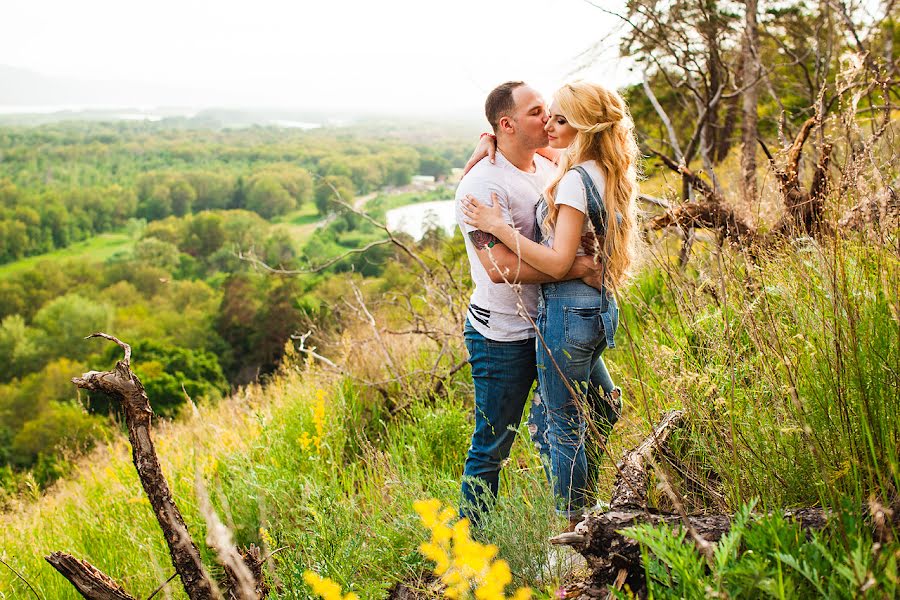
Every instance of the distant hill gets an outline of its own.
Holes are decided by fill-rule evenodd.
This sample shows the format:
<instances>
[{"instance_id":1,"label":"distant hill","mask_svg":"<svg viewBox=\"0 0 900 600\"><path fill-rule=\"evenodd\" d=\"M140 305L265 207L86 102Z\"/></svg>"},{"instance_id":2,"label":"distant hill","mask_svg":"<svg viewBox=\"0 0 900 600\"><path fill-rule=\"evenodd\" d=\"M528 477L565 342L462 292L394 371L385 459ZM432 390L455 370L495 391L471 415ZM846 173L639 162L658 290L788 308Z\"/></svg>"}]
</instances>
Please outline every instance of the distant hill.
<instances>
[{"instance_id":1,"label":"distant hill","mask_svg":"<svg viewBox=\"0 0 900 600\"><path fill-rule=\"evenodd\" d=\"M335 120L335 115L302 111L232 108L198 108L211 106L209 102L203 102L198 91L131 82L91 81L48 75L25 69L0 64L0 123L35 125L62 120L145 120L155 121L167 119L167 123L216 128L267 125L304 129ZM182 118L178 123L170 120Z\"/></svg>"},{"instance_id":2,"label":"distant hill","mask_svg":"<svg viewBox=\"0 0 900 600\"><path fill-rule=\"evenodd\" d=\"M257 105L237 105L212 91L126 81L94 81L49 75L25 69L0 64L0 124L15 125L38 125L69 120L102 121L140 120L161 122L166 127L232 128L264 126L303 130L323 126L348 126L395 130L407 138L411 128L426 130L433 136L434 131L460 127L477 132L483 128L479 111L428 115L378 113L365 110L344 110L280 106L277 101L263 102Z\"/></svg>"},{"instance_id":3,"label":"distant hill","mask_svg":"<svg viewBox=\"0 0 900 600\"><path fill-rule=\"evenodd\" d=\"M161 104L170 104L176 90L163 87L132 82L96 81L89 81L43 74L33 71L4 65L0 65L0 105L15 106L68 106L72 105L107 106L135 106Z\"/></svg>"}]
</instances>

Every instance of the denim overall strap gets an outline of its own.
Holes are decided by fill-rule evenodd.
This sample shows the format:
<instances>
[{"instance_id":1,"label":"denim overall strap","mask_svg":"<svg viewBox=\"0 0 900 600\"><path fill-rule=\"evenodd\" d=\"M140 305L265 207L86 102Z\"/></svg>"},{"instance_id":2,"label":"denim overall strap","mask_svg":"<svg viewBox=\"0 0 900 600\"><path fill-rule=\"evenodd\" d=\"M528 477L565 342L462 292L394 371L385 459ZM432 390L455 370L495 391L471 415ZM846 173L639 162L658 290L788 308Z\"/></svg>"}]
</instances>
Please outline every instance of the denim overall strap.
<instances>
[{"instance_id":1,"label":"denim overall strap","mask_svg":"<svg viewBox=\"0 0 900 600\"><path fill-rule=\"evenodd\" d=\"M592 224L597 235L605 236L607 229L607 218L605 206L600 193L595 184L593 179L582 166L576 165L572 169L578 172L581 177L586 193L588 217ZM606 306L601 315L606 334L607 348L615 348L614 335L616 327L613 322L610 306L612 294L607 290L600 292L606 296Z\"/></svg>"},{"instance_id":2,"label":"denim overall strap","mask_svg":"<svg viewBox=\"0 0 900 600\"><path fill-rule=\"evenodd\" d=\"M595 184L593 179L582 166L576 165L572 169L578 172L580 175L586 191L586 195L588 216L594 227L595 231L598 235L605 235L607 227L607 217L604 203L601 195Z\"/></svg>"},{"instance_id":3,"label":"denim overall strap","mask_svg":"<svg viewBox=\"0 0 900 600\"><path fill-rule=\"evenodd\" d=\"M617 326L617 324L613 325L613 316L611 308L612 300L613 300L611 292L604 290L601 293L605 294L607 298L607 308L600 315L604 328L607 348L611 349L615 348L614 334Z\"/></svg>"}]
</instances>

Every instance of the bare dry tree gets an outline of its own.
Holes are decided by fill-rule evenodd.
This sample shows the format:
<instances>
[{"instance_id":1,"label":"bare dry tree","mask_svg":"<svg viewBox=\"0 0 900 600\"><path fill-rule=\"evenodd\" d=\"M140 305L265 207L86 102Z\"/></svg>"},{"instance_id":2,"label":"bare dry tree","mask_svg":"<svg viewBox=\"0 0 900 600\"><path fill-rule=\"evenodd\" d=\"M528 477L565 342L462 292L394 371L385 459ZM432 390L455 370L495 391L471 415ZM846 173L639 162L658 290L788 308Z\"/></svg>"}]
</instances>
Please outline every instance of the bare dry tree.
<instances>
[{"instance_id":1,"label":"bare dry tree","mask_svg":"<svg viewBox=\"0 0 900 600\"><path fill-rule=\"evenodd\" d=\"M140 380L131 368L131 347L114 336L104 333L94 333L89 338L102 338L116 343L125 353L111 372L90 371L72 381L81 389L107 394L121 404L132 450L133 461L141 483L165 538L173 565L188 597L192 600L214 600L222 597L221 592L202 564L198 547L191 535L170 490L154 446L151 434L152 410L149 399ZM134 598L110 577L89 563L62 552L55 552L44 558L88 600L128 600ZM247 574L254 572L253 564L248 561L235 579L241 583L230 586L238 593L232 597L241 600L259 600L264 593L264 584L260 581L251 582ZM218 543L229 536L223 534L221 524L216 519L209 521L215 526L210 530L216 533L212 545L223 555L227 555L226 565L236 569L236 550L228 543ZM167 581L154 591L153 596L166 585Z\"/></svg>"}]
</instances>

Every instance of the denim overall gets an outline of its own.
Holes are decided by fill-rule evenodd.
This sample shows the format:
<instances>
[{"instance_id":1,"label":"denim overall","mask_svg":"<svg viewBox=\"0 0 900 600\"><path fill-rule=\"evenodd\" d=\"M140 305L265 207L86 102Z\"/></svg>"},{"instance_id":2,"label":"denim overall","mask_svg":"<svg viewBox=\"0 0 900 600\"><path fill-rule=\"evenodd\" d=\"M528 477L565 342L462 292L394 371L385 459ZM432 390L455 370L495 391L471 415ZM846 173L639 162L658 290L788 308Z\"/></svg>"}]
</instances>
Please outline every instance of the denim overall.
<instances>
[{"instance_id":1,"label":"denim overall","mask_svg":"<svg viewBox=\"0 0 900 600\"><path fill-rule=\"evenodd\" d=\"M595 477L596 460L605 448L606 438L619 417L622 400L611 400L615 388L601 356L604 349L615 347L614 334L618 325L618 309L613 293L607 290L600 291L578 280L542 284L537 323L539 334L536 351L539 386L533 398L529 421L529 433L542 457L554 490L559 515L571 518L579 517L585 508L593 505L587 495ZM576 166L587 191L588 216L598 237L606 233L606 213L602 198L589 174L581 166ZM588 418L593 422L603 439L598 440L588 434ZM538 219L546 205L542 198L538 206Z\"/></svg>"}]
</instances>

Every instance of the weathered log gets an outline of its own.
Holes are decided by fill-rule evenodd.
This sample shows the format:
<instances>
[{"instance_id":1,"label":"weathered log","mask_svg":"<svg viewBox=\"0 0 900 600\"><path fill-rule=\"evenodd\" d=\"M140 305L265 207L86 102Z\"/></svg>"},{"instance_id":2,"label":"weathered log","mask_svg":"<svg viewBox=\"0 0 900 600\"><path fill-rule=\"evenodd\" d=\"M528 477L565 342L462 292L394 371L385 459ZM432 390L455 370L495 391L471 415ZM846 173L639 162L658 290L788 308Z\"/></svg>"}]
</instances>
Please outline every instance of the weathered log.
<instances>
[{"instance_id":1,"label":"weathered log","mask_svg":"<svg viewBox=\"0 0 900 600\"><path fill-rule=\"evenodd\" d=\"M674 410L666 413L648 436L633 449L625 453L617 468L618 474L614 484L609 511L590 514L571 532L562 534L550 539L551 543L570 546L583 555L592 573L588 580L570 589L567 598L605 598L607 586L627 584L639 596L645 589L645 571L643 567L640 543L621 534L621 530L644 523L676 529L683 526L701 550L708 549L731 529L733 514L690 515L657 511L646 506L651 467L663 463L656 458L666 453L666 444L672 432L683 425L685 418L684 411ZM784 513L799 522L803 528L818 529L825 525L827 515L820 507Z\"/></svg>"},{"instance_id":2,"label":"weathered log","mask_svg":"<svg viewBox=\"0 0 900 600\"><path fill-rule=\"evenodd\" d=\"M202 565L198 549L188 531L182 516L172 497L168 484L163 474L150 434L152 412L148 398L140 381L130 368L131 349L129 345L106 333L94 333L89 338L100 337L114 342L124 350L124 358L117 363L113 371L104 372L92 371L72 380L78 388L102 392L118 400L122 406L132 448L132 457L142 485L164 534L173 564L180 577L186 593L191 600L206 600L215 598L214 585Z\"/></svg>"},{"instance_id":3,"label":"weathered log","mask_svg":"<svg viewBox=\"0 0 900 600\"><path fill-rule=\"evenodd\" d=\"M685 228L704 228L716 231L722 239L727 239L740 245L746 245L756 238L756 231L730 207L718 200L705 200L695 203L685 203L668 210L663 214L650 220L646 226L649 230L657 230L676 225Z\"/></svg>"},{"instance_id":4,"label":"weathered log","mask_svg":"<svg viewBox=\"0 0 900 600\"><path fill-rule=\"evenodd\" d=\"M135 598L127 593L107 575L87 562L76 558L68 554L60 552L55 552L45 557L45 560L73 584L83 597L89 600L135 600Z\"/></svg>"},{"instance_id":5,"label":"weathered log","mask_svg":"<svg viewBox=\"0 0 900 600\"><path fill-rule=\"evenodd\" d=\"M617 475L614 484L610 502L611 509L636 508L646 508L646 497L649 480L648 466L654 454L661 451L672 431L681 426L684 420L684 411L678 410L673 410L666 413L650 434L635 448L624 455L617 468Z\"/></svg>"},{"instance_id":6,"label":"weathered log","mask_svg":"<svg viewBox=\"0 0 900 600\"><path fill-rule=\"evenodd\" d=\"M676 529L683 525L683 516L670 513L657 513L636 509L613 510L589 516L577 526L574 533L560 535L550 541L557 543L563 543L572 547L584 556L592 573L588 583L576 597L585 598L605 597L587 591L591 588L602 591L622 577L633 591L640 593L645 587L645 573L642 563L640 543L619 533L623 529L643 523L649 523L655 526L663 525ZM733 518L730 514L687 516L690 525L706 542L716 542L729 532ZM821 529L827 521L827 513L819 508L811 508L784 514L795 520L805 529Z\"/></svg>"}]
</instances>

